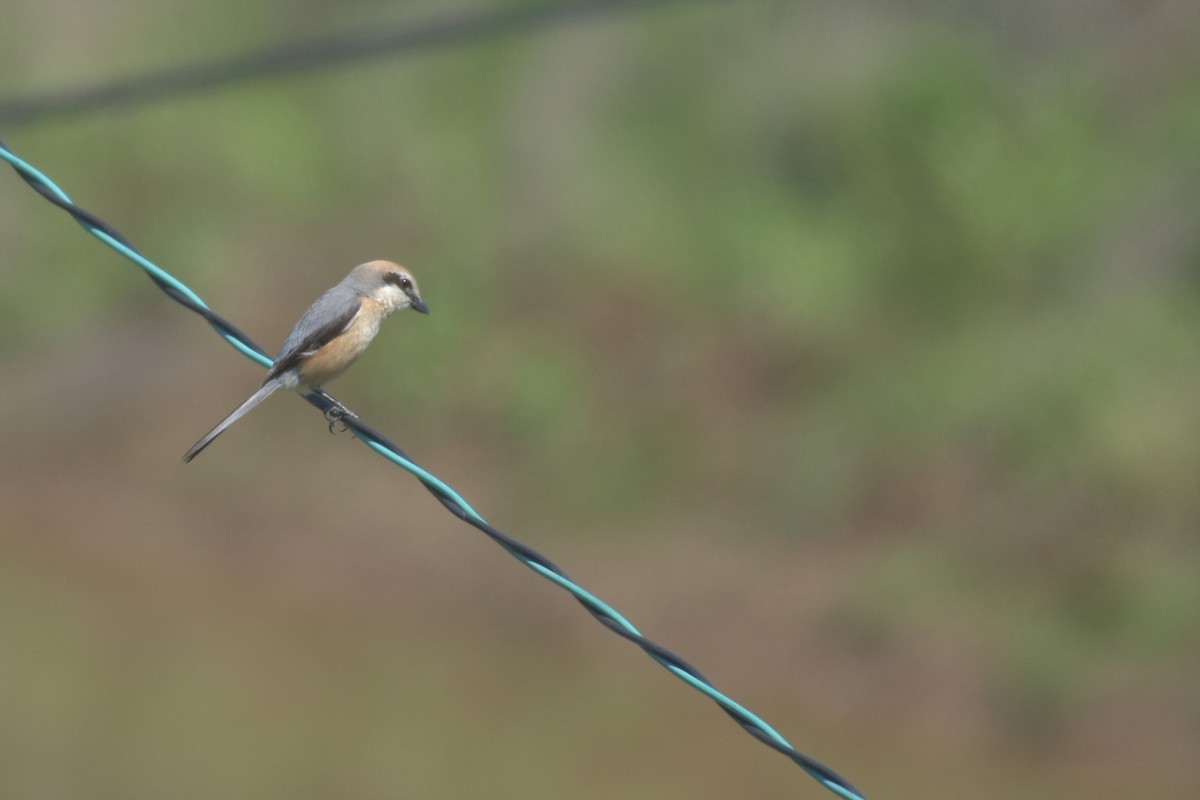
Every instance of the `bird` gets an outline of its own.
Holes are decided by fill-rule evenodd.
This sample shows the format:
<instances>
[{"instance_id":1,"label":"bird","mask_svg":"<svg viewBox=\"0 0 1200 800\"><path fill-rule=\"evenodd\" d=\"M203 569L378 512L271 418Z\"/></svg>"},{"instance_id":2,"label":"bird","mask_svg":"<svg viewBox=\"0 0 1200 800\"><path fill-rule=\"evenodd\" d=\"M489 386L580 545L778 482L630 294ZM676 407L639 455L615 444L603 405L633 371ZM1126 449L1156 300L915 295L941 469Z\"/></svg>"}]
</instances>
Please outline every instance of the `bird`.
<instances>
[{"instance_id":1,"label":"bird","mask_svg":"<svg viewBox=\"0 0 1200 800\"><path fill-rule=\"evenodd\" d=\"M411 272L391 261L377 260L355 266L345 278L318 298L302 315L283 344L260 388L191 447L181 459L189 463L231 425L280 388L292 389L304 395L320 392L322 386L344 372L364 351L377 334L383 321L393 313L410 308L427 316L429 308L421 296ZM335 422L354 415L337 401L326 413L331 429Z\"/></svg>"}]
</instances>

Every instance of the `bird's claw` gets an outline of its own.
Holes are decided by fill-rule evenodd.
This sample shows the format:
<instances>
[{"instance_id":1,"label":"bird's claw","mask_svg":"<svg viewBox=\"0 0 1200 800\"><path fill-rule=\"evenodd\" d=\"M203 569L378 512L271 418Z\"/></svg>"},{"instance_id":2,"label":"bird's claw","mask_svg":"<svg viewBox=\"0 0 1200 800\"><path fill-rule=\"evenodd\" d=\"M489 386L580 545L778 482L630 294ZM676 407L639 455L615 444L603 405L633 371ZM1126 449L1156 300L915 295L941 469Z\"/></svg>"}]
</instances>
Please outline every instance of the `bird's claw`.
<instances>
[{"instance_id":1,"label":"bird's claw","mask_svg":"<svg viewBox=\"0 0 1200 800\"><path fill-rule=\"evenodd\" d=\"M339 403L336 403L325 411L324 415L329 425L329 432L332 434L349 430L344 420L349 419L357 420L357 416L347 408ZM334 427L341 424L341 431L336 431Z\"/></svg>"}]
</instances>

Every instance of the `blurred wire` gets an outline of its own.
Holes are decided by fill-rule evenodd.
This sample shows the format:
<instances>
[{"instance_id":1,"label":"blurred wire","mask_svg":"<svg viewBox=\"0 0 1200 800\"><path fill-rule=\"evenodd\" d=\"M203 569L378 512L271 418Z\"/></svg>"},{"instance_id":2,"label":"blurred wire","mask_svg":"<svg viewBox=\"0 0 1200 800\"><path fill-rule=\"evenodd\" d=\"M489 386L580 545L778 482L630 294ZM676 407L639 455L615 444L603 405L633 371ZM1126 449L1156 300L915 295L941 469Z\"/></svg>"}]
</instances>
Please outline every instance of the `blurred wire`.
<instances>
[{"instance_id":1,"label":"blurred wire","mask_svg":"<svg viewBox=\"0 0 1200 800\"><path fill-rule=\"evenodd\" d=\"M508 552L538 574L569 592L600 622L613 632L641 647L648 655L681 680L712 699L745 730L761 742L790 758L829 790L846 800L866 800L851 784L828 767L796 750L778 733L758 717L722 693L693 666L662 646L646 638L616 610L571 580L558 566L541 554L493 527L448 485L416 464L399 446L353 417L347 417L343 422L366 445L417 477L428 490L453 514L490 537ZM264 367L269 367L272 361L265 351L237 328L212 311L190 288L143 256L127 239L96 216L76 206L64 192L42 173L15 155L0 140L0 157L10 163L23 180L46 199L68 213L90 233L141 267L168 296L201 316L235 348ZM338 402L323 391L306 396L310 403L326 412Z\"/></svg>"},{"instance_id":2,"label":"blurred wire","mask_svg":"<svg viewBox=\"0 0 1200 800\"><path fill-rule=\"evenodd\" d=\"M560 2L523 5L473 13L462 13L417 25L380 31L375 29L269 48L229 59L185 65L98 85L0 101L0 124L10 127L52 117L137 105L196 93L254 79L292 72L347 65L377 58L446 46L489 37L526 32L599 14L666 4L672 0L565 0Z\"/></svg>"}]
</instances>

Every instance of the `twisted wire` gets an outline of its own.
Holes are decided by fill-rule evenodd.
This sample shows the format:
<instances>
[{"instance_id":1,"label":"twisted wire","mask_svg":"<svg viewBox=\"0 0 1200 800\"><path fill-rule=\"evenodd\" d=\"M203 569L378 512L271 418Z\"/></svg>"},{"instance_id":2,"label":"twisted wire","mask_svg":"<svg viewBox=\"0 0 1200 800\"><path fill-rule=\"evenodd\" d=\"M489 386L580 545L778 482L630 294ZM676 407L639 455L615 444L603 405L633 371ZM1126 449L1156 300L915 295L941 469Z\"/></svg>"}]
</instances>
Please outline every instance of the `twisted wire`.
<instances>
[{"instance_id":1,"label":"twisted wire","mask_svg":"<svg viewBox=\"0 0 1200 800\"><path fill-rule=\"evenodd\" d=\"M682 681L711 699L748 733L762 743L791 759L824 787L845 800L865 800L865 796L833 770L795 749L787 740L756 715L718 690L698 669L674 653L642 635L636 627L612 607L570 579L562 569L540 553L492 526L446 483L424 469L390 439L354 417L346 417L345 424L365 445L415 476L449 512L486 535L537 574L567 591L596 619L609 630L639 646L645 653ZM144 256L125 237L95 215L75 205L59 187L34 167L15 155L0 140L0 157L11 165L20 177L44 198L72 216L88 232L143 269L151 279L167 296L204 318L215 331L240 352L266 368L273 362L267 352L231 323L211 310L195 292ZM316 391L304 398L324 413L339 403L325 391Z\"/></svg>"}]
</instances>

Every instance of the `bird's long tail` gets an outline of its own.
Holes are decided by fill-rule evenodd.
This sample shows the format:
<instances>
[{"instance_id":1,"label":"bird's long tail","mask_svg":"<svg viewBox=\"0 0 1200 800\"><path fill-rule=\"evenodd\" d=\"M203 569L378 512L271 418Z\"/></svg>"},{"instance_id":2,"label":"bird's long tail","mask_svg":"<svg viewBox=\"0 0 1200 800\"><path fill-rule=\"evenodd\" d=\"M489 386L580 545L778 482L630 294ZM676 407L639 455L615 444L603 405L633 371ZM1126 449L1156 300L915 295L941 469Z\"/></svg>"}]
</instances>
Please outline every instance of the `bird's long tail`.
<instances>
[{"instance_id":1,"label":"bird's long tail","mask_svg":"<svg viewBox=\"0 0 1200 800\"><path fill-rule=\"evenodd\" d=\"M193 445L184 455L182 459L184 463L190 462L227 428L255 407L283 385L277 380L271 380L266 383L254 394Z\"/></svg>"}]
</instances>

